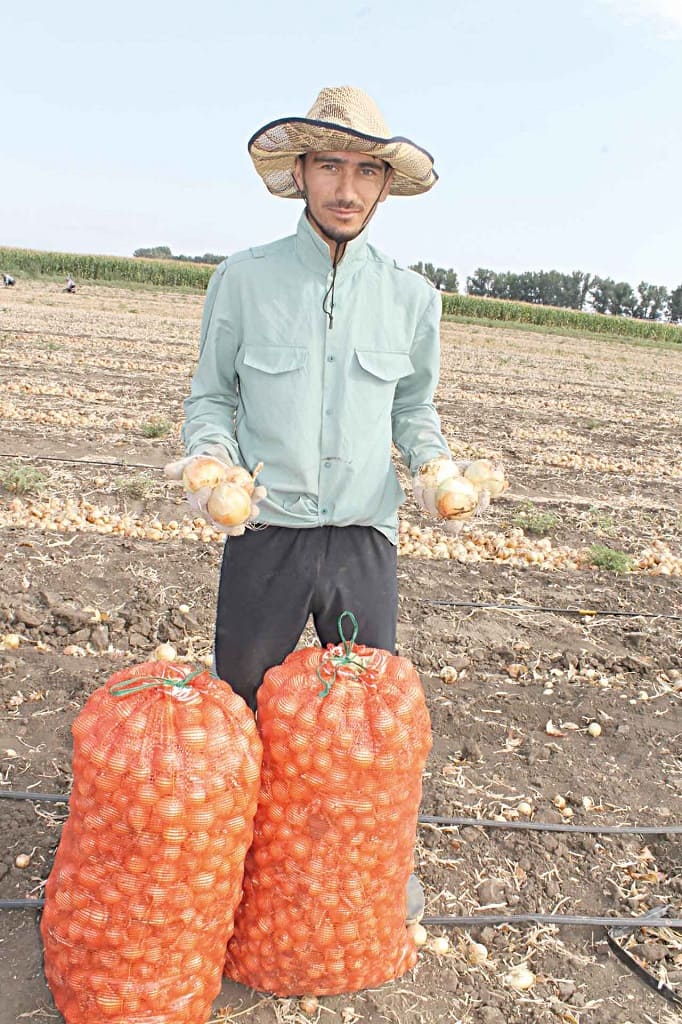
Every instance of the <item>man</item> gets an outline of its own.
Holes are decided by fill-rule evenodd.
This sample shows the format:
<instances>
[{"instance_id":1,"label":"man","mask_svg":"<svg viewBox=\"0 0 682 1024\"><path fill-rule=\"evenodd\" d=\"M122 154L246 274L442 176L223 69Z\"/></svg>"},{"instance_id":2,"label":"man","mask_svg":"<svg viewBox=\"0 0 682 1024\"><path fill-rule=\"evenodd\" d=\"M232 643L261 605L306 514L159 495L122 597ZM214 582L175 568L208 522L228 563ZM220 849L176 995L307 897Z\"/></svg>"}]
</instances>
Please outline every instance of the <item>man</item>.
<instances>
[{"instance_id":1,"label":"man","mask_svg":"<svg viewBox=\"0 0 682 1024\"><path fill-rule=\"evenodd\" d=\"M250 471L263 462L253 509L259 528L227 530L218 597L215 645L217 671L254 708L265 669L281 662L296 645L310 613L321 643L338 642L337 618L346 608L356 615L362 644L395 651L397 612L397 510L404 496L391 461L392 441L413 475L432 460L451 460L432 400L439 373L440 295L419 275L403 269L368 243L367 227L377 208L390 195L414 195L428 191L437 180L431 155L405 138L393 138L374 102L357 88L324 88L306 117L283 118L265 125L248 142L254 166L273 195L305 200L296 235L237 254L221 264L211 279L204 308L199 361L185 409L183 435L188 457L166 468L169 476L179 478L183 468L200 453L212 455L221 463L243 465ZM415 493L433 513L433 490L418 484Z\"/></svg>"},{"instance_id":2,"label":"man","mask_svg":"<svg viewBox=\"0 0 682 1024\"><path fill-rule=\"evenodd\" d=\"M3 272L2 276L3 280L3 285L7 287L15 286L15 278L8 273Z\"/></svg>"},{"instance_id":3,"label":"man","mask_svg":"<svg viewBox=\"0 0 682 1024\"><path fill-rule=\"evenodd\" d=\"M390 456L393 442L415 478L415 495L433 515L438 469L453 466L432 400L439 374L440 295L422 277L403 268L369 244L366 230L377 208L390 195L416 195L427 191L438 181L430 154L404 137L392 137L375 103L358 88L323 88L307 116L282 118L265 125L249 140L249 151L257 171L273 195L305 200L296 235L234 255L220 265L209 283L202 322L199 361L185 408L184 439L187 457L165 469L174 480L200 455L211 455L220 465L263 466L253 497L254 529L226 528L216 617L215 652L217 670L255 711L263 673L293 651L311 613L321 645L339 642L337 619L344 610L352 611L359 623L359 642L394 652L397 617L397 510L404 497ZM424 903L422 889L413 875L408 886L407 921L419 919Z\"/></svg>"}]
</instances>

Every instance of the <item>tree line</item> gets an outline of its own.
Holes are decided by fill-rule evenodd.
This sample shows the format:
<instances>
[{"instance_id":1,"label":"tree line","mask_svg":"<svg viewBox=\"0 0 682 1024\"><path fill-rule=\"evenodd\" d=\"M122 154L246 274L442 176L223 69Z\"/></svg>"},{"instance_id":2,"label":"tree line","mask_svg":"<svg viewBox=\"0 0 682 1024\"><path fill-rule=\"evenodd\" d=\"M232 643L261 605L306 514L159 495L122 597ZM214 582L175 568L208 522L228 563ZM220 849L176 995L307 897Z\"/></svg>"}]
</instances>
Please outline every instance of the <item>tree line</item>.
<instances>
[{"instance_id":1,"label":"tree line","mask_svg":"<svg viewBox=\"0 0 682 1024\"><path fill-rule=\"evenodd\" d=\"M155 246L153 247L136 249L133 254L134 257L170 260L198 263L213 264L219 264L226 258L225 256L211 253L206 253L200 256L173 255L169 246Z\"/></svg>"},{"instance_id":2,"label":"tree line","mask_svg":"<svg viewBox=\"0 0 682 1024\"><path fill-rule=\"evenodd\" d=\"M510 300L648 320L682 323L682 284L670 292L665 286L654 285L641 281L635 290L629 283L576 271L569 274L556 271L533 271L521 273L499 272L479 267L466 281L466 294L470 295ZM458 278L452 269L437 268L432 264L419 262L409 268L425 276L437 289L450 292L458 292Z\"/></svg>"}]
</instances>

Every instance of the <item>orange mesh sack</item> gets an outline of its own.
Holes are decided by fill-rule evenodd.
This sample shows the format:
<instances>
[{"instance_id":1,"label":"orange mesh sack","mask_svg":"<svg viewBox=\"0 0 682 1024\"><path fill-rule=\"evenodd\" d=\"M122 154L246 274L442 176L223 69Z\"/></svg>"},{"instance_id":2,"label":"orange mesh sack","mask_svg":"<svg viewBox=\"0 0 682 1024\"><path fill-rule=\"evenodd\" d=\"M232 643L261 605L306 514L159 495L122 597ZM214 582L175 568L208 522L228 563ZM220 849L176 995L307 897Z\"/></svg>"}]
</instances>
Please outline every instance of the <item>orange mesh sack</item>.
<instances>
[{"instance_id":1,"label":"orange mesh sack","mask_svg":"<svg viewBox=\"0 0 682 1024\"><path fill-rule=\"evenodd\" d=\"M226 962L226 975L259 990L285 996L304 994L329 995L372 987L404 974L416 961L416 949L405 925L407 881L413 866L413 853L424 766L432 743L429 717L419 677L410 661L344 640L343 645L298 650L266 674L258 696L258 724L264 747L261 785L252 846L246 859L243 900L238 910Z\"/></svg>"},{"instance_id":2,"label":"orange mesh sack","mask_svg":"<svg viewBox=\"0 0 682 1024\"><path fill-rule=\"evenodd\" d=\"M152 661L115 674L91 696L74 722L73 783L69 814L47 884L41 929L45 950L45 973L56 1004L68 1024L201 1024L208 1019L212 1002L220 988L226 943L232 933L234 911L240 899L245 855L252 838L262 752L253 714L228 685L204 671L188 675L186 665Z\"/></svg>"}]
</instances>

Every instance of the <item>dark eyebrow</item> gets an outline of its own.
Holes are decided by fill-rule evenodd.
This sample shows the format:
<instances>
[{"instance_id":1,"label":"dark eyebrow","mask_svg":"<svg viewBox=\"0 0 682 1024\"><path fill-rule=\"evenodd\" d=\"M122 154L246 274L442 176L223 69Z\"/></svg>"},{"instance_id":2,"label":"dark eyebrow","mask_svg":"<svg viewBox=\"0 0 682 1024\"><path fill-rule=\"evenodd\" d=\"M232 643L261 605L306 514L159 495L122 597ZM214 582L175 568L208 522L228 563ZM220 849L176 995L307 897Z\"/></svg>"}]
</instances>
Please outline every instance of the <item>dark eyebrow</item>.
<instances>
[{"instance_id":1,"label":"dark eyebrow","mask_svg":"<svg viewBox=\"0 0 682 1024\"><path fill-rule=\"evenodd\" d=\"M341 157L324 157L316 154L312 154L315 163L328 163L340 165L347 164L349 161ZM378 159L374 160L369 159L360 162L356 165L362 168L382 169L386 166L384 162Z\"/></svg>"}]
</instances>

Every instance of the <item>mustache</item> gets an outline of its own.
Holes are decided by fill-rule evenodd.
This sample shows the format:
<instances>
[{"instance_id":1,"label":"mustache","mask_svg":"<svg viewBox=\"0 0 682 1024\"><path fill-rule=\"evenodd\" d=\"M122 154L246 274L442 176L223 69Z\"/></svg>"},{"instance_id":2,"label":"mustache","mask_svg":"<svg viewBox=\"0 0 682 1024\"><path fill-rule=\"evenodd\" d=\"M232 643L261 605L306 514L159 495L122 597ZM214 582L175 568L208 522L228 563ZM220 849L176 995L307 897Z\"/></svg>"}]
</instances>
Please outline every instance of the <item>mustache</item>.
<instances>
[{"instance_id":1,"label":"mustache","mask_svg":"<svg viewBox=\"0 0 682 1024\"><path fill-rule=\"evenodd\" d=\"M324 204L324 209L335 209L361 212L365 208L350 201L335 201Z\"/></svg>"}]
</instances>

